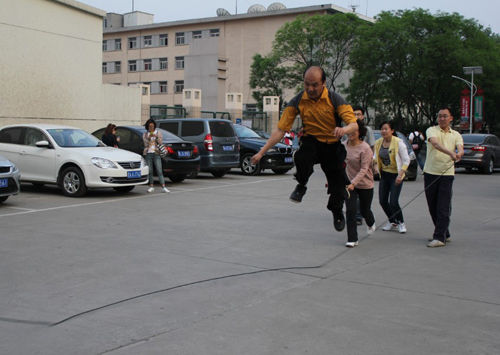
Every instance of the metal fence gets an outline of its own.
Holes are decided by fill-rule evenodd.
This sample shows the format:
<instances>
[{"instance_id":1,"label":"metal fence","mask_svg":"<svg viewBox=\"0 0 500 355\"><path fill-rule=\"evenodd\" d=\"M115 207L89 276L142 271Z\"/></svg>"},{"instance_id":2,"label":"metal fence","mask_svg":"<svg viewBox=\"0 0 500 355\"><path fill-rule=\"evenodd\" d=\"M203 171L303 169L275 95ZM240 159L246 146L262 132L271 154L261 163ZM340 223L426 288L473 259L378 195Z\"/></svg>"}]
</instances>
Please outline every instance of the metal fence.
<instances>
[{"instance_id":1,"label":"metal fence","mask_svg":"<svg viewBox=\"0 0 500 355\"><path fill-rule=\"evenodd\" d=\"M175 107L163 105L151 105L150 108L150 118L156 119L179 118L186 118L187 116L185 108L181 107Z\"/></svg>"}]
</instances>

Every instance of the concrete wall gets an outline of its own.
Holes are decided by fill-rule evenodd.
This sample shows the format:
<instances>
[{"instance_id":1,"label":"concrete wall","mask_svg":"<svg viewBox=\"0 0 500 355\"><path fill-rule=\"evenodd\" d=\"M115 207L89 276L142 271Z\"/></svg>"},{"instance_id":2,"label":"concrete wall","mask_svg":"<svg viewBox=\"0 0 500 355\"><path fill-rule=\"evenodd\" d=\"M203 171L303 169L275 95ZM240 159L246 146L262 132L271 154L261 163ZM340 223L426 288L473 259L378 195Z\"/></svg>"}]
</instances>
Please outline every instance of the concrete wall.
<instances>
[{"instance_id":1,"label":"concrete wall","mask_svg":"<svg viewBox=\"0 0 500 355\"><path fill-rule=\"evenodd\" d=\"M70 124L89 130L99 128L111 121L118 123L119 120L140 122L140 90L102 87L102 19L106 12L72 0L2 0L0 15L0 77L2 81L0 88L0 126L13 123L57 123Z\"/></svg>"}]
</instances>

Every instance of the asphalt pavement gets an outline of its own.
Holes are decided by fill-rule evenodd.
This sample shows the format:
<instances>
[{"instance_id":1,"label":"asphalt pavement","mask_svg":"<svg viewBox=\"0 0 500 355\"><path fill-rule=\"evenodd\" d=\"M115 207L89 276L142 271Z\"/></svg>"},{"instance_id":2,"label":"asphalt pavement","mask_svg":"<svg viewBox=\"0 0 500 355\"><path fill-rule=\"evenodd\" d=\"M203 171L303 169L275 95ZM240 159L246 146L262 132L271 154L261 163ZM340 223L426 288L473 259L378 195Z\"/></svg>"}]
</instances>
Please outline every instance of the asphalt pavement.
<instances>
[{"instance_id":1,"label":"asphalt pavement","mask_svg":"<svg viewBox=\"0 0 500 355\"><path fill-rule=\"evenodd\" d=\"M295 186L291 173L280 175L266 172L252 178L233 172L220 179L203 173L196 179L167 184L171 194L162 194L159 187L150 195L143 186L127 194L118 194L112 190L92 191L83 198L67 198L55 187L36 188L23 183L21 195L10 197L0 208L0 354L17 355L110 355L165 354L183 355L248 354L385 354L500 354L500 238L499 233L500 171L490 176L459 170L455 179L451 230L452 242L441 248L426 248L427 240L433 230L424 195L422 175L414 182L405 182L400 200L408 229L406 234L377 230L373 236L367 236L365 225L359 227L360 243L357 248L346 249L346 231L336 232L333 228L331 213L326 209L325 179L318 165L301 205L290 202L289 196ZM379 228L386 220L376 197L372 205Z\"/></svg>"}]
</instances>

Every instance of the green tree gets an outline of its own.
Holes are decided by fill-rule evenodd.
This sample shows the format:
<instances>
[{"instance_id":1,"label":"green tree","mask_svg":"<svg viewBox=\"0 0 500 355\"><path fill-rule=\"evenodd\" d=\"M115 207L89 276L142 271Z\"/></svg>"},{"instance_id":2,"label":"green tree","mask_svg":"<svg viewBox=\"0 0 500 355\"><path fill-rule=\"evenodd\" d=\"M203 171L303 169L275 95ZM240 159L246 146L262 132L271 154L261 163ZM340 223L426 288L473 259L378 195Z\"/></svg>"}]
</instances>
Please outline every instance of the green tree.
<instances>
[{"instance_id":1,"label":"green tree","mask_svg":"<svg viewBox=\"0 0 500 355\"><path fill-rule=\"evenodd\" d=\"M398 129L402 130L407 126L417 126L427 122L434 125L439 108L443 105L452 105L458 113L459 94L463 86L458 80L452 79L452 75L460 75L464 66L484 65L498 74L498 43L489 31L484 29L474 20L465 19L457 13L452 14L440 13L433 15L426 10L419 9L411 11L382 12L373 26L365 27L361 30L351 52L350 63L355 72L348 89L348 97L351 102L361 102L376 109L380 116L395 119Z\"/></svg>"},{"instance_id":2,"label":"green tree","mask_svg":"<svg viewBox=\"0 0 500 355\"><path fill-rule=\"evenodd\" d=\"M265 94L270 93L281 97L285 89L300 87L304 70L311 65L317 65L323 67L327 76L327 87L334 88L335 81L344 69L346 69L351 48L359 28L367 24L353 14L338 14L333 15L301 15L294 20L284 25L277 31L271 52L268 56L254 55L250 79L250 86L255 89L253 96L256 100L260 100Z\"/></svg>"}]
</instances>

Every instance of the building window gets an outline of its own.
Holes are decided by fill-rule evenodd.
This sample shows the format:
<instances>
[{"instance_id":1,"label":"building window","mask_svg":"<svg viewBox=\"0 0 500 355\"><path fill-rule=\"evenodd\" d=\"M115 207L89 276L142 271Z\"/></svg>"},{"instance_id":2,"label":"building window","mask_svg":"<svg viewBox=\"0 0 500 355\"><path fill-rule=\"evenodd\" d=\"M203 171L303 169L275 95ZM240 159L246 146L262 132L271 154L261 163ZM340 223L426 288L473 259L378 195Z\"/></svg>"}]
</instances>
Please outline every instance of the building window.
<instances>
[{"instance_id":1,"label":"building window","mask_svg":"<svg viewBox=\"0 0 500 355\"><path fill-rule=\"evenodd\" d=\"M210 32L210 37L219 37L219 29L211 29Z\"/></svg>"},{"instance_id":2,"label":"building window","mask_svg":"<svg viewBox=\"0 0 500 355\"><path fill-rule=\"evenodd\" d=\"M160 34L160 46L168 46L168 34Z\"/></svg>"},{"instance_id":3,"label":"building window","mask_svg":"<svg viewBox=\"0 0 500 355\"><path fill-rule=\"evenodd\" d=\"M167 82L159 82L160 92L161 93L167 93Z\"/></svg>"},{"instance_id":4,"label":"building window","mask_svg":"<svg viewBox=\"0 0 500 355\"><path fill-rule=\"evenodd\" d=\"M143 86L142 89L142 95L148 95L148 89L150 88Z\"/></svg>"},{"instance_id":5,"label":"building window","mask_svg":"<svg viewBox=\"0 0 500 355\"><path fill-rule=\"evenodd\" d=\"M176 33L176 45L181 45L185 44L185 33L183 32L178 32L180 33Z\"/></svg>"},{"instance_id":6,"label":"building window","mask_svg":"<svg viewBox=\"0 0 500 355\"><path fill-rule=\"evenodd\" d=\"M103 28L107 28L107 18L104 18L103 21Z\"/></svg>"},{"instance_id":7,"label":"building window","mask_svg":"<svg viewBox=\"0 0 500 355\"><path fill-rule=\"evenodd\" d=\"M115 39L115 50L121 50L121 39Z\"/></svg>"},{"instance_id":8,"label":"building window","mask_svg":"<svg viewBox=\"0 0 500 355\"><path fill-rule=\"evenodd\" d=\"M129 40L129 49L133 49L137 48L137 38L135 37L130 37Z\"/></svg>"},{"instance_id":9,"label":"building window","mask_svg":"<svg viewBox=\"0 0 500 355\"><path fill-rule=\"evenodd\" d=\"M152 70L152 60L150 59L146 59L148 60L144 60L144 69L145 71L149 71Z\"/></svg>"},{"instance_id":10,"label":"building window","mask_svg":"<svg viewBox=\"0 0 500 355\"><path fill-rule=\"evenodd\" d=\"M117 62L115 62L115 71L116 73L120 73L121 71L121 62L119 61Z\"/></svg>"},{"instance_id":11,"label":"building window","mask_svg":"<svg viewBox=\"0 0 500 355\"><path fill-rule=\"evenodd\" d=\"M160 58L160 70L167 70L168 68L168 58Z\"/></svg>"},{"instance_id":12,"label":"building window","mask_svg":"<svg viewBox=\"0 0 500 355\"><path fill-rule=\"evenodd\" d=\"M129 72L136 72L137 70L137 65L136 60L129 60Z\"/></svg>"},{"instance_id":13,"label":"building window","mask_svg":"<svg viewBox=\"0 0 500 355\"><path fill-rule=\"evenodd\" d=\"M144 47L150 47L152 44L152 36L144 36Z\"/></svg>"},{"instance_id":14,"label":"building window","mask_svg":"<svg viewBox=\"0 0 500 355\"><path fill-rule=\"evenodd\" d=\"M107 63L102 63L102 72L103 74L107 73Z\"/></svg>"},{"instance_id":15,"label":"building window","mask_svg":"<svg viewBox=\"0 0 500 355\"><path fill-rule=\"evenodd\" d=\"M107 40L103 40L102 46L102 50L105 51L107 51Z\"/></svg>"},{"instance_id":16,"label":"building window","mask_svg":"<svg viewBox=\"0 0 500 355\"><path fill-rule=\"evenodd\" d=\"M184 88L184 81L175 81L174 92L177 93L182 93L182 92Z\"/></svg>"},{"instance_id":17,"label":"building window","mask_svg":"<svg viewBox=\"0 0 500 355\"><path fill-rule=\"evenodd\" d=\"M175 60L175 68L178 69L184 69L184 57L176 57Z\"/></svg>"},{"instance_id":18,"label":"building window","mask_svg":"<svg viewBox=\"0 0 500 355\"><path fill-rule=\"evenodd\" d=\"M193 37L194 39L198 38L202 38L202 31L193 31Z\"/></svg>"}]
</instances>

